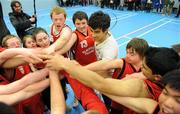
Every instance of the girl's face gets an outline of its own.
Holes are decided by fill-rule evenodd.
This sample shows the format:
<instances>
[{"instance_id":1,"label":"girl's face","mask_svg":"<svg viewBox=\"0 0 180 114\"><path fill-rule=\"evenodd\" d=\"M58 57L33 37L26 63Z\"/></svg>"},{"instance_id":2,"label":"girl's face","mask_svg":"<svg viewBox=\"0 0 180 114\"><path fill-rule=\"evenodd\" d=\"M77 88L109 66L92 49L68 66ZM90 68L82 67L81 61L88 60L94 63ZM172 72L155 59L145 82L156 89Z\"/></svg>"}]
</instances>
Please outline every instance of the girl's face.
<instances>
[{"instance_id":1,"label":"girl's face","mask_svg":"<svg viewBox=\"0 0 180 114\"><path fill-rule=\"evenodd\" d=\"M25 47L28 48L36 48L37 46L37 45L34 39L30 37L26 39L25 43Z\"/></svg>"},{"instance_id":2,"label":"girl's face","mask_svg":"<svg viewBox=\"0 0 180 114\"><path fill-rule=\"evenodd\" d=\"M45 33L43 32L39 32L36 36L36 42L38 46L42 48L46 48L50 46L50 40L49 36Z\"/></svg>"}]
</instances>

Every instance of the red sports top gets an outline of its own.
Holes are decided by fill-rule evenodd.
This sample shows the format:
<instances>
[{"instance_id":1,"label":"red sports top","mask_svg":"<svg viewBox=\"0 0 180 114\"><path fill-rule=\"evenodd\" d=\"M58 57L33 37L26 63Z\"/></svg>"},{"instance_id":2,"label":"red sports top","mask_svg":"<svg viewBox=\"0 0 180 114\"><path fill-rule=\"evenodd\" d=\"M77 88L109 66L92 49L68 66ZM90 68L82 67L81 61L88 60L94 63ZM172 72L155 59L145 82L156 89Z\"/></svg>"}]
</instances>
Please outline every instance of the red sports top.
<instances>
[{"instance_id":1,"label":"red sports top","mask_svg":"<svg viewBox=\"0 0 180 114\"><path fill-rule=\"evenodd\" d=\"M75 60L79 62L82 65L86 65L93 62L97 61L97 59L95 47L95 43L94 39L91 34L90 28L88 26L87 31L87 35L82 34L82 33L77 30L73 31L75 32L77 36L77 40L75 44L72 49L73 55Z\"/></svg>"},{"instance_id":2,"label":"red sports top","mask_svg":"<svg viewBox=\"0 0 180 114\"><path fill-rule=\"evenodd\" d=\"M44 105L42 101L41 100L41 94L39 94L41 93L37 94L21 102L23 107L23 110L28 113L33 114L44 114ZM30 68L28 64L24 65L22 65L17 67L16 69L16 73L14 81L21 79L22 77L31 72Z\"/></svg>"},{"instance_id":3,"label":"red sports top","mask_svg":"<svg viewBox=\"0 0 180 114\"><path fill-rule=\"evenodd\" d=\"M80 100L84 109L89 110L95 110L99 112L101 114L108 114L108 112L105 105L99 98L100 97L97 97L96 93L90 88L82 84L76 80L72 78L66 74L66 76L78 100Z\"/></svg>"},{"instance_id":4,"label":"red sports top","mask_svg":"<svg viewBox=\"0 0 180 114\"><path fill-rule=\"evenodd\" d=\"M51 34L53 39L53 43L61 36L61 32L63 28L68 27L70 26L64 25L60 31L59 30L57 34L54 33L55 29L54 31L54 25L52 25L51 28Z\"/></svg>"},{"instance_id":5,"label":"red sports top","mask_svg":"<svg viewBox=\"0 0 180 114\"><path fill-rule=\"evenodd\" d=\"M139 72L142 70L140 69L137 71L136 70L132 65L127 62L125 58L122 58L123 62L123 64L122 69L118 68L120 69L115 69L114 74L113 72L113 77L111 78L117 79L121 79L125 77L127 73L128 74L131 74L137 72ZM128 108L125 107L120 104L115 102L116 101L112 101L112 104L111 105L114 109L119 110L122 112L123 110L123 114L137 114L137 113L133 111Z\"/></svg>"},{"instance_id":6,"label":"red sports top","mask_svg":"<svg viewBox=\"0 0 180 114\"><path fill-rule=\"evenodd\" d=\"M19 114L24 114L22 106L22 103L16 103L18 104L14 105L15 110L16 108L16 113ZM11 83L9 81L5 79L1 74L0 77L0 85L5 85Z\"/></svg>"}]
</instances>

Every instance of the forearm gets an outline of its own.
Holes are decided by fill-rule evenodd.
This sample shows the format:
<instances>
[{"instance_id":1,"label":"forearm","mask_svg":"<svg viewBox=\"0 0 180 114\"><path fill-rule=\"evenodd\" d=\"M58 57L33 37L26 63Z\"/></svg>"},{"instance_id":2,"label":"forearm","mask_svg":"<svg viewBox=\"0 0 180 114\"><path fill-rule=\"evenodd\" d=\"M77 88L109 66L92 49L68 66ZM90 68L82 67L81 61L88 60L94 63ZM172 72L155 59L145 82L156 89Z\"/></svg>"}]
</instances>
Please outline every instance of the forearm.
<instances>
[{"instance_id":1,"label":"forearm","mask_svg":"<svg viewBox=\"0 0 180 114\"><path fill-rule=\"evenodd\" d=\"M3 102L9 105L13 105L28 98L29 98L42 91L47 87L49 86L49 79L45 79L45 80L35 83L25 88L24 89L12 94L4 95L0 95L0 102Z\"/></svg>"},{"instance_id":2,"label":"forearm","mask_svg":"<svg viewBox=\"0 0 180 114\"><path fill-rule=\"evenodd\" d=\"M73 34L69 41L64 45L66 46L63 46L63 48L59 50L57 50L58 55L59 54L63 54L69 51L75 43L77 39L77 36Z\"/></svg>"},{"instance_id":3,"label":"forearm","mask_svg":"<svg viewBox=\"0 0 180 114\"><path fill-rule=\"evenodd\" d=\"M27 64L27 63L24 59L24 57L20 56L12 58L11 58L5 61L2 65L3 68L12 68L16 67L20 65Z\"/></svg>"},{"instance_id":4,"label":"forearm","mask_svg":"<svg viewBox=\"0 0 180 114\"><path fill-rule=\"evenodd\" d=\"M39 63L39 60L37 58L39 57L36 57L36 55L42 53L42 49L40 48L33 49L19 48L11 48L13 49L8 49L2 52L2 53L4 56L0 58L3 58L3 62L4 62L2 65L3 68L12 68L20 65L25 64L32 61L26 60L28 56L29 57L35 57L31 59L37 59L35 60L33 60L37 62L37 60L38 60Z\"/></svg>"},{"instance_id":5,"label":"forearm","mask_svg":"<svg viewBox=\"0 0 180 114\"><path fill-rule=\"evenodd\" d=\"M14 93L26 87L31 84L32 84L45 78L48 74L48 69L44 69L31 73L28 74L21 79L11 83L7 85L0 85L0 93L1 95L5 94L9 94Z\"/></svg>"},{"instance_id":6,"label":"forearm","mask_svg":"<svg viewBox=\"0 0 180 114\"><path fill-rule=\"evenodd\" d=\"M51 98L51 114L65 114L66 110L65 112L66 108L66 105L63 92L62 89L58 75L58 74L52 71L50 71L50 82Z\"/></svg>"},{"instance_id":7,"label":"forearm","mask_svg":"<svg viewBox=\"0 0 180 114\"><path fill-rule=\"evenodd\" d=\"M145 113L149 114L152 113L155 108L157 104L157 102L152 99L146 98L139 98L127 97L123 97L115 96L108 94L104 94L107 96L118 103L132 110L133 110L138 113Z\"/></svg>"},{"instance_id":8,"label":"forearm","mask_svg":"<svg viewBox=\"0 0 180 114\"><path fill-rule=\"evenodd\" d=\"M89 65L84 66L85 68L93 71L107 71L111 69L118 68L115 66L116 62L115 60L103 59L105 60L102 60L88 64Z\"/></svg>"},{"instance_id":9,"label":"forearm","mask_svg":"<svg viewBox=\"0 0 180 114\"><path fill-rule=\"evenodd\" d=\"M0 53L0 61L1 59L0 64L1 64L10 58L11 58L20 54L23 52L22 49L23 48L13 48L11 49L7 49Z\"/></svg>"},{"instance_id":10,"label":"forearm","mask_svg":"<svg viewBox=\"0 0 180 114\"><path fill-rule=\"evenodd\" d=\"M72 32L69 28L65 27L67 28L64 28L61 32L63 33L61 35L50 47L54 49L54 51L56 51L63 48L64 46L69 40L71 38Z\"/></svg>"}]
</instances>

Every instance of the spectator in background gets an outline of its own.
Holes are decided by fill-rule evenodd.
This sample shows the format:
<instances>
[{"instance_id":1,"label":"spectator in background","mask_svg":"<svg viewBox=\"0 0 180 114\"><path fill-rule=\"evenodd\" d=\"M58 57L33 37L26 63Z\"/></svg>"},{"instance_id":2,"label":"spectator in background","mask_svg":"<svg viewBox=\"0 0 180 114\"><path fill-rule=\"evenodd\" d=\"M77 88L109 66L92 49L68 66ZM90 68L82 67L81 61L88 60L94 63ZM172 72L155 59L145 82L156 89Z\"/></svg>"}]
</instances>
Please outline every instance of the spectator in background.
<instances>
[{"instance_id":1,"label":"spectator in background","mask_svg":"<svg viewBox=\"0 0 180 114\"><path fill-rule=\"evenodd\" d=\"M178 18L180 13L180 0L179 1L179 6L177 14L175 17Z\"/></svg>"},{"instance_id":2,"label":"spectator in background","mask_svg":"<svg viewBox=\"0 0 180 114\"><path fill-rule=\"evenodd\" d=\"M10 33L3 19L3 14L1 2L0 3L0 45L1 47L1 43L3 38L4 37L9 34L10 34Z\"/></svg>"},{"instance_id":3,"label":"spectator in background","mask_svg":"<svg viewBox=\"0 0 180 114\"><path fill-rule=\"evenodd\" d=\"M9 17L11 22L15 29L19 37L22 39L25 35L32 34L33 31L35 27L32 25L36 23L36 16L34 15L30 16L27 14L23 12L21 3L18 1L16 0L11 2L11 6L12 12L9 13Z\"/></svg>"}]
</instances>

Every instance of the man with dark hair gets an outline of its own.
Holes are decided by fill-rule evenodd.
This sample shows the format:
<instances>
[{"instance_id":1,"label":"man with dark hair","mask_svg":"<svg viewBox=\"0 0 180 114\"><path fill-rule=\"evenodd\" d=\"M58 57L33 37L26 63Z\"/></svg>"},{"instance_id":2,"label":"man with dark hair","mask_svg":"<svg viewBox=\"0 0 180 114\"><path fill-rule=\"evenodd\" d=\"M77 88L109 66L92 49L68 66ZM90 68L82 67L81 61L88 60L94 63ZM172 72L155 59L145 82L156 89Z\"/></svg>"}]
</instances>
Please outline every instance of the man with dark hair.
<instances>
[{"instance_id":1,"label":"man with dark hair","mask_svg":"<svg viewBox=\"0 0 180 114\"><path fill-rule=\"evenodd\" d=\"M89 21L89 26L90 26L92 31L92 35L95 40L96 48L98 59L98 60L107 59L112 59L117 58L118 54L118 45L112 34L111 34L109 30L110 24L110 16L107 14L101 11L96 11L98 12L95 12L90 16Z\"/></svg>"},{"instance_id":2,"label":"man with dark hair","mask_svg":"<svg viewBox=\"0 0 180 114\"><path fill-rule=\"evenodd\" d=\"M15 0L11 2L11 6L12 12L9 13L9 17L11 22L15 29L18 35L21 39L26 35L28 35L32 34L32 33L34 29L33 23L34 25L36 22L36 16L34 15L30 16L27 14L23 12L21 3L19 1Z\"/></svg>"},{"instance_id":3,"label":"man with dark hair","mask_svg":"<svg viewBox=\"0 0 180 114\"><path fill-rule=\"evenodd\" d=\"M1 43L3 38L4 37L9 34L10 34L10 33L5 23L3 18L3 14L1 2L0 3L0 45L1 47Z\"/></svg>"}]
</instances>

